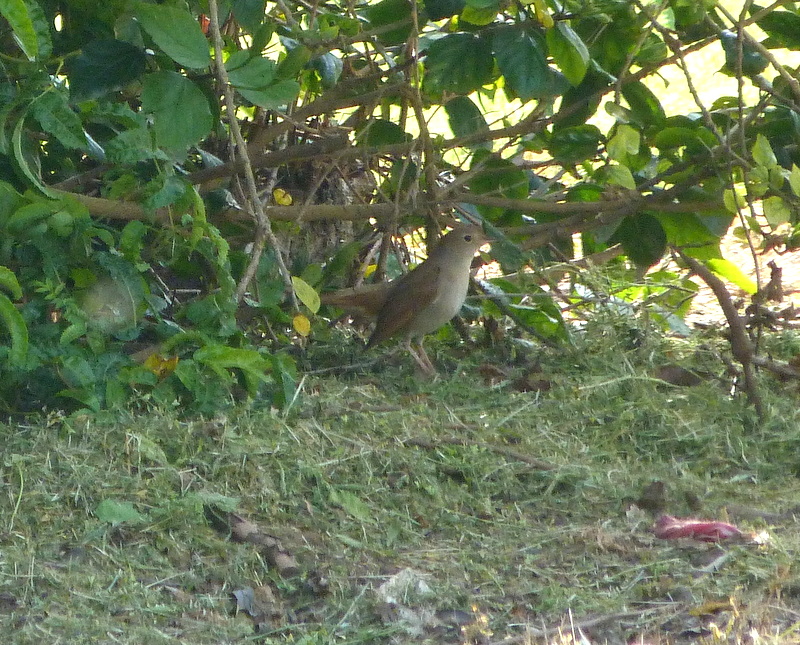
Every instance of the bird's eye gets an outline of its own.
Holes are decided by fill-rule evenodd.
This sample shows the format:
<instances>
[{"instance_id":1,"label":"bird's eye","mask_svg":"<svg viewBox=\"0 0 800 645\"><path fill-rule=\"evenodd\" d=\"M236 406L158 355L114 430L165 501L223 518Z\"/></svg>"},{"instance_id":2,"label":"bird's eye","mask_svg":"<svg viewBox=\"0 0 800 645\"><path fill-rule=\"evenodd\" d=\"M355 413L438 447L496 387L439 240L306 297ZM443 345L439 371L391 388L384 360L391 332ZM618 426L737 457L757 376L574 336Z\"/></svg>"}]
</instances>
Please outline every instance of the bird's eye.
<instances>
[{"instance_id":1,"label":"bird's eye","mask_svg":"<svg viewBox=\"0 0 800 645\"><path fill-rule=\"evenodd\" d=\"M468 234L464 236L465 241L469 242L472 240L472 236L469 234Z\"/></svg>"}]
</instances>

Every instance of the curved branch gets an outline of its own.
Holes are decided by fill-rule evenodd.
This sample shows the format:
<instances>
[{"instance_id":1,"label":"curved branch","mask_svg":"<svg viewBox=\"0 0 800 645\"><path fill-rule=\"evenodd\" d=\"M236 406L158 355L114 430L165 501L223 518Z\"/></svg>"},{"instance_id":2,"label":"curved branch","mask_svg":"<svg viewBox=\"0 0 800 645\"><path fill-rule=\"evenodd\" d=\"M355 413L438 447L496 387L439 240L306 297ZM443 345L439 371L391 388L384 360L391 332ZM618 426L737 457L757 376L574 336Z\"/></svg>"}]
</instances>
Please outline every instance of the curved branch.
<instances>
[{"instance_id":1,"label":"curved branch","mask_svg":"<svg viewBox=\"0 0 800 645\"><path fill-rule=\"evenodd\" d=\"M729 293L721 279L714 275L705 265L684 253L679 249L674 249L678 256L688 265L690 269L704 281L715 295L726 319L729 329L729 340L733 356L741 364L744 377L744 389L748 399L753 405L759 417L763 419L765 415L765 410L755 378L754 361L755 351L746 331L744 321L739 315Z\"/></svg>"}]
</instances>

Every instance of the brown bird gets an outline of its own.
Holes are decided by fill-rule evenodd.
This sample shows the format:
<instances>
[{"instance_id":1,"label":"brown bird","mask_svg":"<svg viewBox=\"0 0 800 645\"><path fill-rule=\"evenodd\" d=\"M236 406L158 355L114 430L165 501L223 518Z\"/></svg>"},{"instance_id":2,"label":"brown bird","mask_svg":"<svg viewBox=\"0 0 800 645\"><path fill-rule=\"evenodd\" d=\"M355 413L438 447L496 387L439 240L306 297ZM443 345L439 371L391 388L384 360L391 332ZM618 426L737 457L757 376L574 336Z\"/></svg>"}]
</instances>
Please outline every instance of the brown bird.
<instances>
[{"instance_id":1,"label":"brown bird","mask_svg":"<svg viewBox=\"0 0 800 645\"><path fill-rule=\"evenodd\" d=\"M367 344L370 348L395 336L403 336L404 345L423 371L431 375L437 373L422 345L423 336L441 327L458 313L466 297L469 283L471 262L477 250L489 240L479 225L457 224L433 249L427 259L410 272L392 282L346 290L323 295L323 302L376 317L375 328ZM411 345L416 340L416 349Z\"/></svg>"}]
</instances>

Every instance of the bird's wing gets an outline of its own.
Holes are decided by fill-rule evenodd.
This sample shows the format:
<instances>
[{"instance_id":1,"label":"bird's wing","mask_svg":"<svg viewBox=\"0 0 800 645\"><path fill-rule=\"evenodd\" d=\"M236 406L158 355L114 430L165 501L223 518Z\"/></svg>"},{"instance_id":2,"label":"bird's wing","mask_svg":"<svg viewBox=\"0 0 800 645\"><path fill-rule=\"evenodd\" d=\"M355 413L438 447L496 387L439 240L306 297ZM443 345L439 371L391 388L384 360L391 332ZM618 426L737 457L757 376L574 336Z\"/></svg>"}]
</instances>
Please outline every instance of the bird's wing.
<instances>
[{"instance_id":1,"label":"bird's wing","mask_svg":"<svg viewBox=\"0 0 800 645\"><path fill-rule=\"evenodd\" d=\"M428 267L426 271L418 271L419 267L394 282L385 302L378 315L375 329L367 344L368 348L380 343L407 329L418 312L432 302L439 291L441 268Z\"/></svg>"},{"instance_id":2,"label":"bird's wing","mask_svg":"<svg viewBox=\"0 0 800 645\"><path fill-rule=\"evenodd\" d=\"M321 294L321 303L338 307L350 313L367 316L372 319L376 318L384 304L388 294L392 287L392 283L387 282L368 284Z\"/></svg>"}]
</instances>

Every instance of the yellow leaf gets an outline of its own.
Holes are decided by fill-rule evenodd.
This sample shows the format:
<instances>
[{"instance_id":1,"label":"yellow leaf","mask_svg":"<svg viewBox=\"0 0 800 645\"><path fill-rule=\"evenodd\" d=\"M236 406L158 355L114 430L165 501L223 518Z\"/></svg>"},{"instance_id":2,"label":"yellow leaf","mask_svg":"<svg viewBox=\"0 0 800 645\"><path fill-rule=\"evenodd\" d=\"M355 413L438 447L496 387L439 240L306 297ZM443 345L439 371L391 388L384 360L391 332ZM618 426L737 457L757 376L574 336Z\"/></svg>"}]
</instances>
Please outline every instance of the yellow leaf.
<instances>
[{"instance_id":1,"label":"yellow leaf","mask_svg":"<svg viewBox=\"0 0 800 645\"><path fill-rule=\"evenodd\" d=\"M293 327L296 332L302 336L306 337L310 334L311 328L311 324L309 320L305 315L301 314L296 314L293 318Z\"/></svg>"},{"instance_id":2,"label":"yellow leaf","mask_svg":"<svg viewBox=\"0 0 800 645\"><path fill-rule=\"evenodd\" d=\"M167 358L158 353L152 353L144 362L144 366L148 369L160 379L166 378L168 376L176 369L179 359L177 356Z\"/></svg>"},{"instance_id":3,"label":"yellow leaf","mask_svg":"<svg viewBox=\"0 0 800 645\"><path fill-rule=\"evenodd\" d=\"M273 189L273 199L276 204L284 206L289 206L294 202L290 193L280 188Z\"/></svg>"},{"instance_id":4,"label":"yellow leaf","mask_svg":"<svg viewBox=\"0 0 800 645\"><path fill-rule=\"evenodd\" d=\"M536 17L542 26L548 29L554 27L554 20L548 11L544 0L531 0L534 6Z\"/></svg>"},{"instance_id":5,"label":"yellow leaf","mask_svg":"<svg viewBox=\"0 0 800 645\"><path fill-rule=\"evenodd\" d=\"M688 613L693 616L705 616L715 614L724 611L730 611L737 612L737 607L732 597L728 599L719 601L715 600L708 601L692 609L690 609Z\"/></svg>"}]
</instances>

